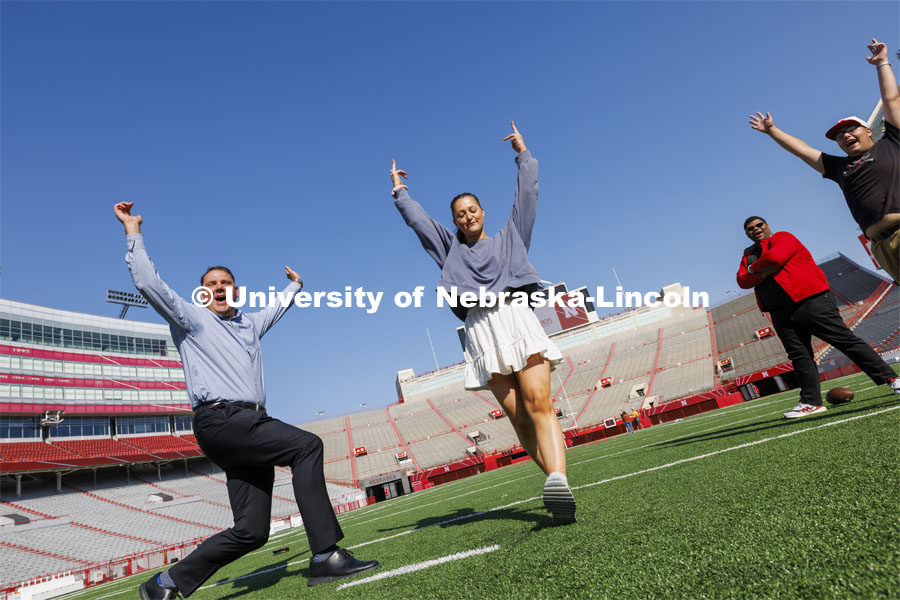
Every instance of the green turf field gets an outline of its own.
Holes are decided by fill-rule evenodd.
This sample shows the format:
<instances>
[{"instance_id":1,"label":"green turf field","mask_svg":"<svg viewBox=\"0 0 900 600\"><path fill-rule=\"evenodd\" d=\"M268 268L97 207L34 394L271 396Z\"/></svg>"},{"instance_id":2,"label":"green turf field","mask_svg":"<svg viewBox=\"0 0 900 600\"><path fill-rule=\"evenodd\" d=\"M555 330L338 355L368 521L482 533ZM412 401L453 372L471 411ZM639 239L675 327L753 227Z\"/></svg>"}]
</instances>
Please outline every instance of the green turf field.
<instances>
[{"instance_id":1,"label":"green turf field","mask_svg":"<svg viewBox=\"0 0 900 600\"><path fill-rule=\"evenodd\" d=\"M378 558L383 568L357 578L306 588L308 550L302 529L278 533L261 549L220 570L192 599L373 598L465 598L867 598L900 597L900 401L887 387L874 387L865 375L856 375L825 383L822 391L844 385L858 392L854 402L809 417L788 421L781 416L797 402L796 390L569 450L569 478L578 502L578 524L553 528L539 498L544 477L533 463L527 462L436 487L340 516L346 537L341 543L361 559ZM137 586L149 575L144 573L63 597L83 599L137 598ZM291 551L274 557L271 550L287 546Z\"/></svg>"}]
</instances>

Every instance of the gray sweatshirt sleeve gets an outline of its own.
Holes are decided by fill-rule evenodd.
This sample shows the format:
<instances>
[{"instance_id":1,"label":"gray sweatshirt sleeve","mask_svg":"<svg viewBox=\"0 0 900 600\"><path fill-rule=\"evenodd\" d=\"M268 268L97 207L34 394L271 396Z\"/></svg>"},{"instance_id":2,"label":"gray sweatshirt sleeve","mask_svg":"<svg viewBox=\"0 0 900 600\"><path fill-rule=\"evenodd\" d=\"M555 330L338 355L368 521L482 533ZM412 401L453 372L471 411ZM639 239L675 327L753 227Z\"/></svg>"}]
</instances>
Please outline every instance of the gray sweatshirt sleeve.
<instances>
[{"instance_id":1,"label":"gray sweatshirt sleeve","mask_svg":"<svg viewBox=\"0 0 900 600\"><path fill-rule=\"evenodd\" d=\"M135 286L147 300L152 307L169 323L173 326L184 331L190 331L194 323L191 317L192 306L175 293L160 277L146 251L142 234L131 234L126 236L127 250L125 260L131 274Z\"/></svg>"},{"instance_id":2,"label":"gray sweatshirt sleeve","mask_svg":"<svg viewBox=\"0 0 900 600\"><path fill-rule=\"evenodd\" d=\"M301 289L300 284L292 281L283 291L275 294L276 304L259 311L245 314L255 325L260 338L282 317L293 304L294 297Z\"/></svg>"},{"instance_id":3,"label":"gray sweatshirt sleeve","mask_svg":"<svg viewBox=\"0 0 900 600\"><path fill-rule=\"evenodd\" d=\"M516 191L514 204L509 221L517 230L526 248L530 248L532 231L536 217L538 197L538 161L531 156L530 150L526 150L516 156L518 168Z\"/></svg>"},{"instance_id":4,"label":"gray sweatshirt sleeve","mask_svg":"<svg viewBox=\"0 0 900 600\"><path fill-rule=\"evenodd\" d=\"M453 235L445 226L431 218L425 211L420 204L411 198L406 189L400 188L395 200L395 204L408 226L414 230L426 252L435 260L439 267L443 268L445 262L453 241Z\"/></svg>"}]
</instances>

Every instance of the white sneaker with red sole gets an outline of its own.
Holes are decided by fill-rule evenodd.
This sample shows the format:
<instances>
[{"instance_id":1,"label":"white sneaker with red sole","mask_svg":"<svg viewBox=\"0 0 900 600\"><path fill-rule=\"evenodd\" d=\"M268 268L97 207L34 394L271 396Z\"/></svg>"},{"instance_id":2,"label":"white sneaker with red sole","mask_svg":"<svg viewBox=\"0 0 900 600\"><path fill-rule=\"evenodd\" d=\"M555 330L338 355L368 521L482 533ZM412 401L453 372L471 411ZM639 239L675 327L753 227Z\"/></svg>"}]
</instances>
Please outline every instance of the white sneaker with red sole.
<instances>
[{"instance_id":1,"label":"white sneaker with red sole","mask_svg":"<svg viewBox=\"0 0 900 600\"><path fill-rule=\"evenodd\" d=\"M820 405L814 405L801 402L790 411L784 414L784 417L789 419L805 417L814 414L821 413L827 411L827 407Z\"/></svg>"}]
</instances>

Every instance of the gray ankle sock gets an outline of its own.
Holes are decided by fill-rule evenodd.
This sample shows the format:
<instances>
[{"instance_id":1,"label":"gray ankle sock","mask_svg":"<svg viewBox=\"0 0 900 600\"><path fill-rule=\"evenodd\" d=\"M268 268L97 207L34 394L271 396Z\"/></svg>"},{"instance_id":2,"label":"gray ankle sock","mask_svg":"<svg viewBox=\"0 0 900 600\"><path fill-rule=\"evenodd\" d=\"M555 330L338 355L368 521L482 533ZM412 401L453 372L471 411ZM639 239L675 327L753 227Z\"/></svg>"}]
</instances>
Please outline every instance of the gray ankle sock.
<instances>
[{"instance_id":1,"label":"gray ankle sock","mask_svg":"<svg viewBox=\"0 0 900 600\"><path fill-rule=\"evenodd\" d=\"M167 570L157 575L157 583L163 587L177 589L177 586L172 579Z\"/></svg>"}]
</instances>

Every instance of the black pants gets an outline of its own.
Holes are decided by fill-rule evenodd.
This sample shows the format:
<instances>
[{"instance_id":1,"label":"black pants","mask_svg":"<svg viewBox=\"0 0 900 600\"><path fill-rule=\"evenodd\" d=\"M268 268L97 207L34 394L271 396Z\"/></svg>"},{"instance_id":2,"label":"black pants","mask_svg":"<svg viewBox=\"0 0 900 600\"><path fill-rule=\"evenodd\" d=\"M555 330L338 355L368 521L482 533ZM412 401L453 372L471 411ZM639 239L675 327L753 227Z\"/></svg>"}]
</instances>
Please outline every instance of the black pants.
<instances>
[{"instance_id":1,"label":"black pants","mask_svg":"<svg viewBox=\"0 0 900 600\"><path fill-rule=\"evenodd\" d=\"M850 331L841 318L832 293L829 291L800 301L771 313L774 327L792 363L800 384L800 402L821 406L822 400L818 372L811 343L811 336L814 335L842 352L858 366L878 385L886 384L895 376L894 372L869 345Z\"/></svg>"},{"instance_id":2,"label":"black pants","mask_svg":"<svg viewBox=\"0 0 900 600\"><path fill-rule=\"evenodd\" d=\"M292 467L294 492L312 553L319 552L337 543L343 536L327 493L323 469L323 445L320 437L270 417L263 411L241 408L229 403L197 408L194 418L194 430L198 443L206 456L223 469L227 478L227 487L234 518L234 526L211 537L168 571L183 596L191 594L220 568L266 543L270 528L272 494L274 479L274 465Z\"/></svg>"}]
</instances>

